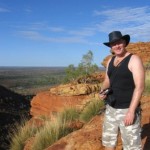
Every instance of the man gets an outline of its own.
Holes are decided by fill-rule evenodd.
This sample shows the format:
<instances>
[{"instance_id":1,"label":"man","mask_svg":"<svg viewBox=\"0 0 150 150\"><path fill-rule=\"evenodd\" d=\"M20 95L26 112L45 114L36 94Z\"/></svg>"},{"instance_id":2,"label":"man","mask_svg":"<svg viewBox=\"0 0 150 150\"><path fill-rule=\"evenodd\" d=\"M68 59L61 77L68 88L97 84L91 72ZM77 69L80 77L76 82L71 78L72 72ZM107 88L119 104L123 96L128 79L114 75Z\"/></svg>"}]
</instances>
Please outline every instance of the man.
<instances>
[{"instance_id":1,"label":"man","mask_svg":"<svg viewBox=\"0 0 150 150\"><path fill-rule=\"evenodd\" d=\"M144 89L145 73L143 65L141 59L136 55L130 53L126 50L126 46L130 43L130 35L124 35L124 37L120 31L114 31L109 34L109 42L103 43L105 45L111 48L114 55L107 63L105 79L101 88L100 94L100 98L107 101L105 116L104 120L102 138L102 142L105 147L105 150L114 150L116 145L118 130L120 130L123 144L123 150L142 150L141 139L140 116L139 107L140 109L140 99L142 95ZM107 89L110 88L111 92L107 95L105 93L105 89Z\"/></svg>"}]
</instances>

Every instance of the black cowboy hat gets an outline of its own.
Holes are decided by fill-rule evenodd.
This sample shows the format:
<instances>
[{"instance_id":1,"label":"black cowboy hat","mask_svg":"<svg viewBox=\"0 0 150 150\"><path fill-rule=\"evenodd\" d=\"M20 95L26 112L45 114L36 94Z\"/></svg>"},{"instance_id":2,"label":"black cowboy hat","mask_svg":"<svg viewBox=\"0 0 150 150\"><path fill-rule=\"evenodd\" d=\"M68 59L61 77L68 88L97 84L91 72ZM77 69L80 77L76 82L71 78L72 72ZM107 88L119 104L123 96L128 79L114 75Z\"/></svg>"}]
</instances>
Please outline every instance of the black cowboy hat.
<instances>
[{"instance_id":1,"label":"black cowboy hat","mask_svg":"<svg viewBox=\"0 0 150 150\"><path fill-rule=\"evenodd\" d=\"M130 40L130 36L128 34L123 36L120 31L114 31L110 33L109 34L109 42L102 43L105 45L109 47L110 47L110 44L117 41L121 39L124 39L126 42L126 46L129 44Z\"/></svg>"}]
</instances>

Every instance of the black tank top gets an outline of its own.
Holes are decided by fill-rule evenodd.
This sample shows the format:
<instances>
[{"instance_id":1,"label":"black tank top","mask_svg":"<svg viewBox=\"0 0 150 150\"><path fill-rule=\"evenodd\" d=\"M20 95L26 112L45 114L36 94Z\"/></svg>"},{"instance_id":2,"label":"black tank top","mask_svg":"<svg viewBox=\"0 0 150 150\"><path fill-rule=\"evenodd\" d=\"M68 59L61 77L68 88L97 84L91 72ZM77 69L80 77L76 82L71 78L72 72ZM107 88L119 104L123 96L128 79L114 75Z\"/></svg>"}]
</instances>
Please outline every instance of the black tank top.
<instances>
[{"instance_id":1,"label":"black tank top","mask_svg":"<svg viewBox=\"0 0 150 150\"><path fill-rule=\"evenodd\" d=\"M124 58L118 66L114 66L114 62L115 56L113 56L110 62L108 67L108 71L107 73L109 77L112 90L113 90L113 93L112 93L116 100L116 101L113 107L115 108L119 108L123 109L124 108L128 108L130 104L132 97L135 86L133 78L132 73L128 68L128 64L130 59L132 55L133 54L129 54L128 56Z\"/></svg>"}]
</instances>

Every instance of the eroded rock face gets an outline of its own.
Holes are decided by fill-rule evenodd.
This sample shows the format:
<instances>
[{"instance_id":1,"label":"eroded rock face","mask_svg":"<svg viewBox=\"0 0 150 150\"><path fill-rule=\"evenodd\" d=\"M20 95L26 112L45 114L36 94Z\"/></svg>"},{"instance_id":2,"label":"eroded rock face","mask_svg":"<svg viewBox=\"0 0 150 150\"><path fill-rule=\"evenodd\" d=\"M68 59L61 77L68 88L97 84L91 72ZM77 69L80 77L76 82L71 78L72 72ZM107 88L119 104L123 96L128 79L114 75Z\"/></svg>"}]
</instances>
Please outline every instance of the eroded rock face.
<instances>
[{"instance_id":1,"label":"eroded rock face","mask_svg":"<svg viewBox=\"0 0 150 150\"><path fill-rule=\"evenodd\" d=\"M66 108L75 108L79 110L82 110L85 106L87 103L91 101L91 99L98 99L99 97L98 93L93 93L88 95L70 96L66 96L54 95L49 92L50 91L47 91L39 93L34 97L33 98L31 102L31 106L30 113L33 117L40 116L48 116L52 117L55 116L56 113L59 112L63 111Z\"/></svg>"},{"instance_id":2,"label":"eroded rock face","mask_svg":"<svg viewBox=\"0 0 150 150\"><path fill-rule=\"evenodd\" d=\"M44 115L49 116L53 115L58 112L61 112L64 108L71 107L75 107L77 105L82 105L83 101L89 97L87 95L79 96L60 96L51 94L49 91L45 91L45 92L38 93L32 100L31 103L31 107L30 114L33 116L40 116Z\"/></svg>"},{"instance_id":3,"label":"eroded rock face","mask_svg":"<svg viewBox=\"0 0 150 150\"><path fill-rule=\"evenodd\" d=\"M145 64L149 62L150 48L150 42L139 42L137 43L131 43L127 46L127 50L132 53L134 54L138 54L140 56L144 63Z\"/></svg>"},{"instance_id":4,"label":"eroded rock face","mask_svg":"<svg viewBox=\"0 0 150 150\"><path fill-rule=\"evenodd\" d=\"M93 99L98 99L99 97L98 93L100 90L100 85L99 83L95 84L87 84L83 83L85 84L72 84L60 85L56 87L50 89L50 91L47 91L39 93L34 97L33 98L31 102L31 107L30 114L33 116L47 115L52 116L56 113L61 111L65 109L63 108L73 107L77 109L82 110L86 104L87 103Z\"/></svg>"}]
</instances>

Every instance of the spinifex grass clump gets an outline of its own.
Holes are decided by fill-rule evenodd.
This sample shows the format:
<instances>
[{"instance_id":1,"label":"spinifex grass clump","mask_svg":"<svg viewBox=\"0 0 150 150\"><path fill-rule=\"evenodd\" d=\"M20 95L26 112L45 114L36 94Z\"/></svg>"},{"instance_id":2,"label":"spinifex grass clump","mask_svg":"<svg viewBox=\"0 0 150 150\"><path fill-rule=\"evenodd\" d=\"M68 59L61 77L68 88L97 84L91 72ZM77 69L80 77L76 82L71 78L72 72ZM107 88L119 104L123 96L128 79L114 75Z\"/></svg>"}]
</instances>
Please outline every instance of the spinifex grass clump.
<instances>
[{"instance_id":1,"label":"spinifex grass clump","mask_svg":"<svg viewBox=\"0 0 150 150\"><path fill-rule=\"evenodd\" d=\"M66 109L58 115L58 120L59 118L60 122L63 122L64 120L67 121L74 121L78 119L80 114L78 110L74 108L70 108Z\"/></svg>"},{"instance_id":2,"label":"spinifex grass clump","mask_svg":"<svg viewBox=\"0 0 150 150\"><path fill-rule=\"evenodd\" d=\"M44 128L39 131L36 135L32 148L34 150L42 150L46 148L51 145L62 137L63 137L72 132L73 130L67 125L70 123L74 120L78 119L79 115L79 112L72 108L71 109L67 109L63 112L58 115L55 121L51 122L46 121Z\"/></svg>"},{"instance_id":3,"label":"spinifex grass clump","mask_svg":"<svg viewBox=\"0 0 150 150\"><path fill-rule=\"evenodd\" d=\"M59 113L56 115L54 120L53 121L48 119L44 117L41 117L44 122L44 123L41 127L37 127L32 124L32 126L27 123L27 121L23 123L14 130L12 137L11 146L10 150L23 150L25 145L25 141L30 138L33 137L34 137L34 139L32 145L32 150L42 150L48 147L54 143L61 138L72 132L77 129L72 127L71 124L72 122L81 121L87 122L93 117L98 114L100 110L103 105L103 102L99 100L93 99L92 99L90 103L87 105L86 106L83 111L80 112L74 108L69 108L64 110L63 112Z\"/></svg>"},{"instance_id":4,"label":"spinifex grass clump","mask_svg":"<svg viewBox=\"0 0 150 150\"><path fill-rule=\"evenodd\" d=\"M103 101L99 100L100 99L96 100L95 99L91 101L84 109L80 116L80 120L84 121L85 122L91 121L90 120L91 118L98 114L100 110L104 104Z\"/></svg>"},{"instance_id":5,"label":"spinifex grass clump","mask_svg":"<svg viewBox=\"0 0 150 150\"><path fill-rule=\"evenodd\" d=\"M20 124L22 125L18 124L13 128L11 134L10 132L11 141L10 146L10 150L23 150L23 149L25 145L25 141L31 137L35 135L39 128L35 126L35 124L34 123L29 125L27 122L29 121L23 119L22 123Z\"/></svg>"}]
</instances>

